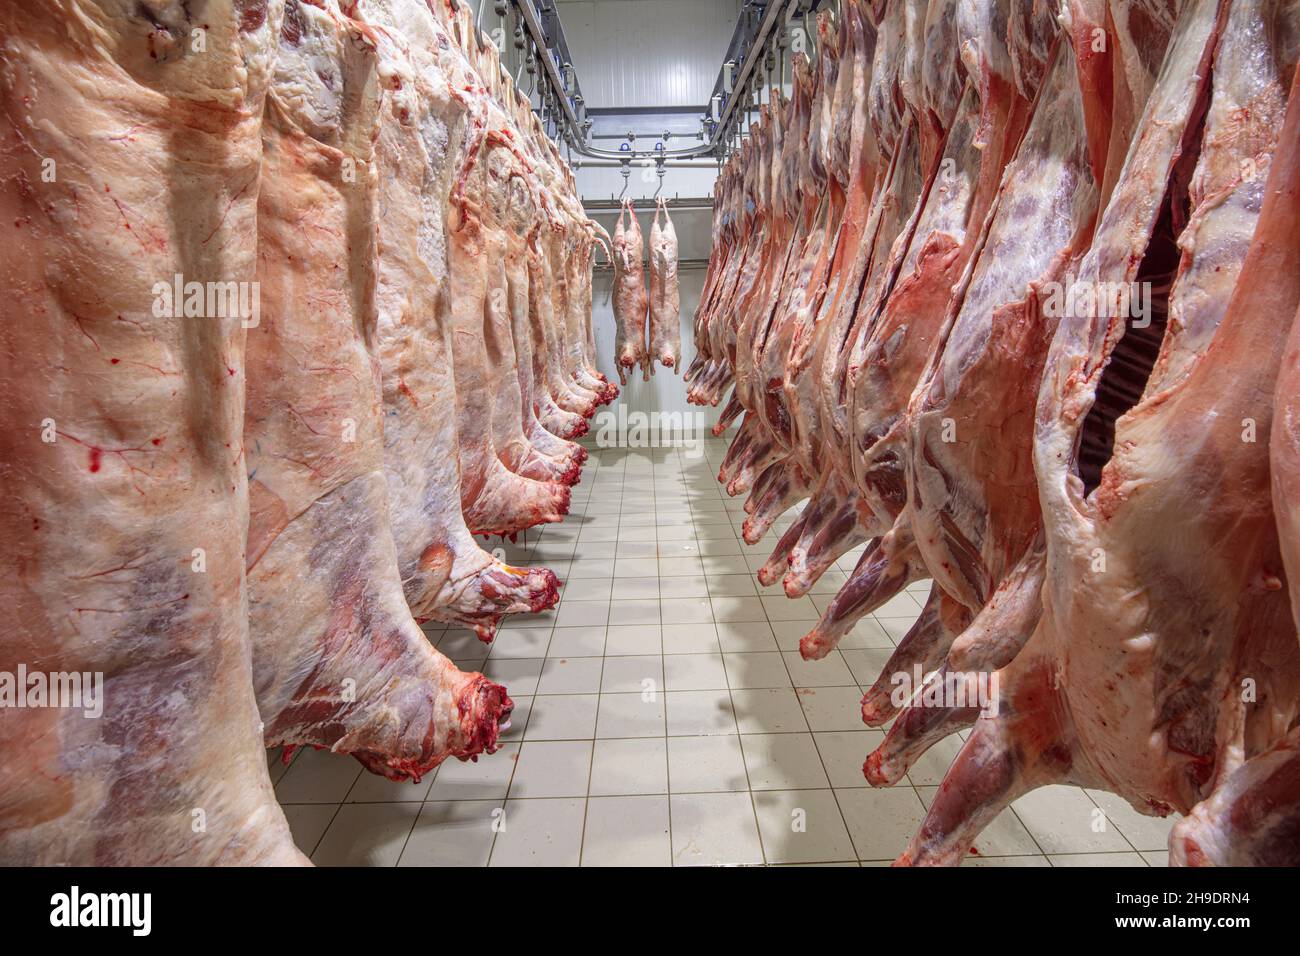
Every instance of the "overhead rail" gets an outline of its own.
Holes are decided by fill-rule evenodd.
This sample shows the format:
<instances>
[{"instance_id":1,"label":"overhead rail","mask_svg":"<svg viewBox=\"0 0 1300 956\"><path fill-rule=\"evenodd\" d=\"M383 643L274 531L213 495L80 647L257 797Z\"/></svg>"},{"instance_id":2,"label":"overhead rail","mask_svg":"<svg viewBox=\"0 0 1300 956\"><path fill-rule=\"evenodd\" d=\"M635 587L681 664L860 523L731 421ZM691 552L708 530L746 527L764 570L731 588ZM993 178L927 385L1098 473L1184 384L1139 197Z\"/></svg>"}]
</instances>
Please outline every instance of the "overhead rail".
<instances>
[{"instance_id":1,"label":"overhead rail","mask_svg":"<svg viewBox=\"0 0 1300 956\"><path fill-rule=\"evenodd\" d=\"M708 197L701 198L687 197L670 197L664 201L671 211L709 211L713 209L712 199ZM623 207L617 200L603 200L583 199L583 207L589 213L612 213L617 212Z\"/></svg>"},{"instance_id":2,"label":"overhead rail","mask_svg":"<svg viewBox=\"0 0 1300 956\"><path fill-rule=\"evenodd\" d=\"M762 88L784 80L786 31L808 30L807 15L828 0L745 0L701 123L702 143L669 150L663 138L649 148L639 147L634 137L626 137L619 150L596 146L592 141L609 137L591 135L592 124L554 0L494 0L494 10L503 24L510 9L515 10L514 47L520 51L521 65L540 80L540 112L548 131L554 126L556 138L578 155L593 160L612 160L625 168L652 160L660 173L669 161L711 157L720 163L742 143L752 115L762 101ZM813 40L807 35L805 48L811 51ZM574 165L589 165L577 159Z\"/></svg>"}]
</instances>

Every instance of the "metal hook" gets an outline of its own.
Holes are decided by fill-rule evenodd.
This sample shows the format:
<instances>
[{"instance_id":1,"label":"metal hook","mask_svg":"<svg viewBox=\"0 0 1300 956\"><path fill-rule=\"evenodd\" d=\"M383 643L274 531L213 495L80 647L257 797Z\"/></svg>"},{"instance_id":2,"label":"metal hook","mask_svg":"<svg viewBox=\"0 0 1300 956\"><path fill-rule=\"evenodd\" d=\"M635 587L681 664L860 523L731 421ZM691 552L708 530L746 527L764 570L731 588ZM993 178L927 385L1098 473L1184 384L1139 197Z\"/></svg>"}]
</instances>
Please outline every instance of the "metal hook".
<instances>
[{"instance_id":1,"label":"metal hook","mask_svg":"<svg viewBox=\"0 0 1300 956\"><path fill-rule=\"evenodd\" d=\"M628 188L630 176L630 160L623 160L622 165L621 174L624 181L623 188L618 197L621 204L623 200Z\"/></svg>"}]
</instances>

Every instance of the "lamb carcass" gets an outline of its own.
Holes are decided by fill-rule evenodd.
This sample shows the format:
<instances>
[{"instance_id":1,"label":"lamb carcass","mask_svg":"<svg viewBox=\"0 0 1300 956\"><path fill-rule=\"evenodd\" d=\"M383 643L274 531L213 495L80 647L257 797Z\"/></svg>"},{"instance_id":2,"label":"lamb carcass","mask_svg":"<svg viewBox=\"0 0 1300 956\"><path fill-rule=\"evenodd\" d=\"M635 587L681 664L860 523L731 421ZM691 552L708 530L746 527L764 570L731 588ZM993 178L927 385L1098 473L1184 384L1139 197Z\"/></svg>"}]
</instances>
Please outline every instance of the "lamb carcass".
<instances>
[{"instance_id":1,"label":"lamb carcass","mask_svg":"<svg viewBox=\"0 0 1300 956\"><path fill-rule=\"evenodd\" d=\"M680 373L680 297L678 281L678 243L676 233L665 202L660 200L657 204L651 232L649 258L649 308L647 366L652 373L654 362ZM661 228L659 221L661 211L665 222Z\"/></svg>"},{"instance_id":2,"label":"lamb carcass","mask_svg":"<svg viewBox=\"0 0 1300 956\"><path fill-rule=\"evenodd\" d=\"M0 330L0 406L3 410L0 522L4 530L4 595L13 619L0 649L0 667L102 675L102 716L50 706L0 709L0 859L8 865L303 864L271 790L251 680L244 567L247 491L244 445L244 320L252 323L262 109L283 4L211 0L199 17L174 4L35 0L0 4L0 88L3 105L4 290L25 316ZM177 284L197 283L197 298L172 295ZM206 50L195 53L190 36L202 26Z\"/></svg>"},{"instance_id":3,"label":"lamb carcass","mask_svg":"<svg viewBox=\"0 0 1300 956\"><path fill-rule=\"evenodd\" d=\"M646 324L649 305L642 260L643 243L640 229L632 202L625 199L621 207L613 238L615 265L614 285L612 294L616 329L616 366L621 382L625 384L630 370L646 365ZM625 226L625 215L629 220Z\"/></svg>"}]
</instances>

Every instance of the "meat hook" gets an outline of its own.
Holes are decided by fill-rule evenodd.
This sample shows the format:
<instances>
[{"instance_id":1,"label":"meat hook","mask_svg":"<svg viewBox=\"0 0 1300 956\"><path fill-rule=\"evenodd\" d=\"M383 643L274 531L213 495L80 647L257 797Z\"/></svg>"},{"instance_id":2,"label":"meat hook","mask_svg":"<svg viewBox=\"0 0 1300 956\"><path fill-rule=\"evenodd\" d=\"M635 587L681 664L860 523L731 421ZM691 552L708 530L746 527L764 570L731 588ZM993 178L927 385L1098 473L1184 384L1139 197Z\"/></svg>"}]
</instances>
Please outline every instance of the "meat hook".
<instances>
[{"instance_id":1,"label":"meat hook","mask_svg":"<svg viewBox=\"0 0 1300 956\"><path fill-rule=\"evenodd\" d=\"M630 160L623 160L622 165L621 174L624 180L623 187L618 197L620 202L622 202L628 189L630 174Z\"/></svg>"}]
</instances>

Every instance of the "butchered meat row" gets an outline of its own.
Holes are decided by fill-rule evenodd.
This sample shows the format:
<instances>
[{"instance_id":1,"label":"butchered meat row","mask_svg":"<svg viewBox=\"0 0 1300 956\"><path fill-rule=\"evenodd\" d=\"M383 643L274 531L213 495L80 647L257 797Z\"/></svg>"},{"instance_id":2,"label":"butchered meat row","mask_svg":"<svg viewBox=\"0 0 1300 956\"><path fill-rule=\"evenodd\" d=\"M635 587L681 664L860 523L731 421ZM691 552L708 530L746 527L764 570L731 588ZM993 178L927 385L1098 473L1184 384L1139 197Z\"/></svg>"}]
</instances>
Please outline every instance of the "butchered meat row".
<instances>
[{"instance_id":1,"label":"butchered meat row","mask_svg":"<svg viewBox=\"0 0 1300 956\"><path fill-rule=\"evenodd\" d=\"M775 90L752 134L718 177L711 261L695 323L696 357L686 373L692 402L724 406L717 434L740 422L718 476L730 495L746 495L745 539L757 544L785 512L798 509L758 577L797 598L855 547L862 555L799 648L806 659L824 658L859 621L914 582L929 580L929 600L861 703L864 722L888 731L863 768L872 786L891 786L934 744L961 733L952 766L900 864L957 864L1001 810L1031 789L1062 782L1115 792L1145 815L1182 814L1170 837L1171 861L1190 865L1300 863L1300 505L1300 195L1299 3L1274 0L843 0L838 20L819 14L816 64L797 54L791 94Z\"/></svg>"},{"instance_id":2,"label":"butchered meat row","mask_svg":"<svg viewBox=\"0 0 1300 956\"><path fill-rule=\"evenodd\" d=\"M444 760L492 753L513 706L505 687L459 668L433 648L419 626L425 619L473 629L488 641L502 616L553 607L559 582L549 569L511 567L474 540L563 519L587 452L577 444L596 408L619 394L596 370L590 315L592 255L610 240L583 212L569 168L477 29L469 6L442 0L211 0L200 9L150 0L5 0L0 6L4 244L3 288L15 314L0 326L0 524L5 542L2 591L12 619L0 643L0 671L103 675L102 716L54 707L0 708L0 861L9 864L303 863L270 788L265 746L330 748L393 780L418 779Z\"/></svg>"}]
</instances>

